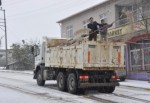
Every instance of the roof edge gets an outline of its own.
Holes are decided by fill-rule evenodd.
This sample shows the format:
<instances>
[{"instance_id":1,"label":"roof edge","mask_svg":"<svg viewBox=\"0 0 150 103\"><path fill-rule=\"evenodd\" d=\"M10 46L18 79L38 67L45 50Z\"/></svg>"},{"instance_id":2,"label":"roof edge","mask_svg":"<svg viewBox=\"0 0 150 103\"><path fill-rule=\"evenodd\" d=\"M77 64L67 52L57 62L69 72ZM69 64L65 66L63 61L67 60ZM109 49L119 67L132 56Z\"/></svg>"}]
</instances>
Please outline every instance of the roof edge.
<instances>
[{"instance_id":1,"label":"roof edge","mask_svg":"<svg viewBox=\"0 0 150 103\"><path fill-rule=\"evenodd\" d=\"M109 1L111 0L106 0L104 1L99 3L86 9L80 11L67 17L60 20L55 23L61 23L62 21L66 21L65 20L80 14L86 11L91 9L100 5L108 2Z\"/></svg>"}]
</instances>

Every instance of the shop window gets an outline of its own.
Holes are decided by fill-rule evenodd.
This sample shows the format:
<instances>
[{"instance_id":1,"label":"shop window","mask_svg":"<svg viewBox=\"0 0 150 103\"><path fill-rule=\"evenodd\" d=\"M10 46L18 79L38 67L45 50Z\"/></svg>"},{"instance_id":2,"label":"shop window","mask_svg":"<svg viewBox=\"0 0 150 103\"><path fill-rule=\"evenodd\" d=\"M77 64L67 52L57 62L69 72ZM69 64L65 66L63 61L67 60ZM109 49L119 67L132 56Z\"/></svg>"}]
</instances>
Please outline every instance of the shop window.
<instances>
[{"instance_id":1,"label":"shop window","mask_svg":"<svg viewBox=\"0 0 150 103\"><path fill-rule=\"evenodd\" d=\"M140 49L141 48L141 44L139 43L131 43L130 45L130 49L133 50Z\"/></svg>"},{"instance_id":2,"label":"shop window","mask_svg":"<svg viewBox=\"0 0 150 103\"><path fill-rule=\"evenodd\" d=\"M142 40L144 41L140 41L136 43L131 43L130 46L130 54L131 58L130 56L131 61L130 63L133 71L139 70L141 71L146 70L144 71L149 70L150 70L150 40Z\"/></svg>"},{"instance_id":3,"label":"shop window","mask_svg":"<svg viewBox=\"0 0 150 103\"><path fill-rule=\"evenodd\" d=\"M145 48L144 51L144 64L147 64L145 65L149 64L150 66L150 46L149 48Z\"/></svg>"},{"instance_id":4,"label":"shop window","mask_svg":"<svg viewBox=\"0 0 150 103\"><path fill-rule=\"evenodd\" d=\"M141 52L138 48L137 50L132 50L131 53L131 62L132 66L136 66L141 65Z\"/></svg>"}]
</instances>

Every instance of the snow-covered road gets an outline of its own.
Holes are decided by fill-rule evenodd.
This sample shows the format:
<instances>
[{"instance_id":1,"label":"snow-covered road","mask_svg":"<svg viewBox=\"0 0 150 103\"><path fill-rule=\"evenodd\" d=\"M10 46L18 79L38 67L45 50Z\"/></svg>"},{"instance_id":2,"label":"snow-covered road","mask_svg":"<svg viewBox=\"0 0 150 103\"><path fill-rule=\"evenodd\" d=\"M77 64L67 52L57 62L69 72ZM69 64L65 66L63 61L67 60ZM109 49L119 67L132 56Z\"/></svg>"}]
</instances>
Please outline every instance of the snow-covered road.
<instances>
[{"instance_id":1,"label":"snow-covered road","mask_svg":"<svg viewBox=\"0 0 150 103\"><path fill-rule=\"evenodd\" d=\"M88 91L83 95L73 95L66 92L62 92L58 90L57 89L56 85L56 81L47 81L45 86L43 87L37 86L36 82L31 74L22 73L10 72L4 72L0 71L0 103L68 103L93 103L150 103L150 90L146 90L137 88L127 87L123 86L117 87L114 93L110 94L99 93L95 91Z\"/></svg>"}]
</instances>

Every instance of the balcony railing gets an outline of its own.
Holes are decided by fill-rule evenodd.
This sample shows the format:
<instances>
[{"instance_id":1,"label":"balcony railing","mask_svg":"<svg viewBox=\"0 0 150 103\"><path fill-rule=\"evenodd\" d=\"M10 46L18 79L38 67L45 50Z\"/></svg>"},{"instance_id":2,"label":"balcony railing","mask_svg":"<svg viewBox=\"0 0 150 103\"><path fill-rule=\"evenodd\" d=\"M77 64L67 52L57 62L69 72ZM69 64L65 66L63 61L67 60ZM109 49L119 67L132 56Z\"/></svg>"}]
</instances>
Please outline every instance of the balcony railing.
<instances>
[{"instance_id":1,"label":"balcony railing","mask_svg":"<svg viewBox=\"0 0 150 103\"><path fill-rule=\"evenodd\" d=\"M150 17L150 10L142 12L142 13L136 10L137 11L134 11L129 14L130 16L127 17L127 18L116 20L115 23L116 28L122 26L136 22L146 19L149 19Z\"/></svg>"},{"instance_id":2,"label":"balcony railing","mask_svg":"<svg viewBox=\"0 0 150 103\"><path fill-rule=\"evenodd\" d=\"M131 16L120 20L116 20L115 22L115 26L114 28L110 28L108 31L108 38L111 38L127 34L132 34L142 30L144 30L148 31L150 27L149 28L150 20L150 10L148 11L146 11L142 13L140 13L136 11L133 12ZM132 35L128 35L131 36L132 38Z\"/></svg>"}]
</instances>

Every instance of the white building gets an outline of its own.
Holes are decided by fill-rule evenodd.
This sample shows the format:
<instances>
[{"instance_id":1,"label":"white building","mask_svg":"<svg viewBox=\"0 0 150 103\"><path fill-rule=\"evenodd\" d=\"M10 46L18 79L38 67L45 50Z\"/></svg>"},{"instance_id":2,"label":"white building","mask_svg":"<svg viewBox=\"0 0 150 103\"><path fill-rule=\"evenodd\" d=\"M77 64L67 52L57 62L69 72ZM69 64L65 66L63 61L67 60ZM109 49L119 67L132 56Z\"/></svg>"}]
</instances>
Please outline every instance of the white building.
<instances>
[{"instance_id":1,"label":"white building","mask_svg":"<svg viewBox=\"0 0 150 103\"><path fill-rule=\"evenodd\" d=\"M147 80L147 71L150 71L150 38L149 34L150 26L149 27L150 21L150 0L108 0L103 2L80 12L58 21L58 22L61 26L61 37L64 38L72 38L76 33L84 31L88 23L88 18L93 17L95 21L100 22L101 19L104 19L108 24L114 22L114 24L108 31L108 40L111 41L121 41L126 42L127 46L126 51L126 67L128 75L128 77L135 79ZM137 75L139 76L137 78L136 74Z\"/></svg>"}]
</instances>

